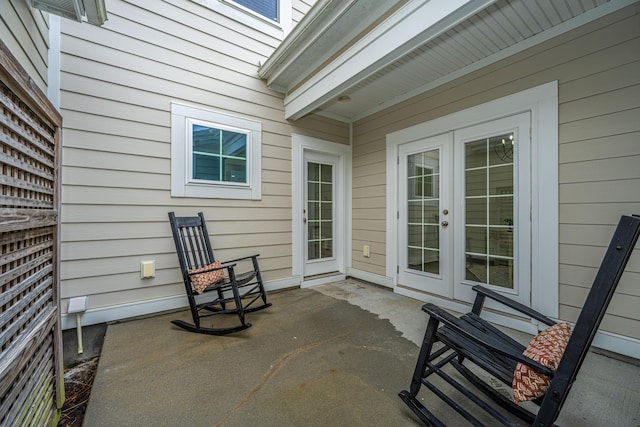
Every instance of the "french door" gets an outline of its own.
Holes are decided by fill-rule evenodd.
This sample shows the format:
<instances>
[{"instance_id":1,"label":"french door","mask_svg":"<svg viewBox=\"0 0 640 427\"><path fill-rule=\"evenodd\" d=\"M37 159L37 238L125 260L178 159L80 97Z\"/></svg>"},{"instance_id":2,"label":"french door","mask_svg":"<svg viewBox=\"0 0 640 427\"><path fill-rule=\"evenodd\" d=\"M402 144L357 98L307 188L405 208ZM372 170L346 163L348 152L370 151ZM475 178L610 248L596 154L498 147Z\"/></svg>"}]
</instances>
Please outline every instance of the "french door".
<instances>
[{"instance_id":1,"label":"french door","mask_svg":"<svg viewBox=\"0 0 640 427\"><path fill-rule=\"evenodd\" d=\"M433 294L462 301L471 302L474 296L471 286L481 284L530 306L531 302L531 267L530 114L524 113L399 145L398 276L398 284Z\"/></svg>"},{"instance_id":2,"label":"french door","mask_svg":"<svg viewBox=\"0 0 640 427\"><path fill-rule=\"evenodd\" d=\"M449 209L451 190L451 182L447 174L450 169L452 141L450 135L444 134L405 144L399 147L399 174L404 178L400 182L400 193L402 202L399 211L399 239L401 247L399 253L399 283L443 296L451 296L451 262L450 251L452 238L449 223Z\"/></svg>"}]
</instances>

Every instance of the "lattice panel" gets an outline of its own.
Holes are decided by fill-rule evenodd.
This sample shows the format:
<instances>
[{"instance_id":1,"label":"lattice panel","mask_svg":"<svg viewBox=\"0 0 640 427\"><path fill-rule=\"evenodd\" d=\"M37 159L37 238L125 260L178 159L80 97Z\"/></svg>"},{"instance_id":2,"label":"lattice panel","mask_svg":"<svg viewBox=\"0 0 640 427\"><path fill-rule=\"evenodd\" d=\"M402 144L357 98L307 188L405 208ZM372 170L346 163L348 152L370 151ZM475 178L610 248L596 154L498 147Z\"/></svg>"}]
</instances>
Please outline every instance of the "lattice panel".
<instances>
[{"instance_id":1,"label":"lattice panel","mask_svg":"<svg viewBox=\"0 0 640 427\"><path fill-rule=\"evenodd\" d=\"M3 80L0 85L0 311L0 425L46 425L52 423L62 402L60 394L60 341L56 263L57 229L57 140L58 126L47 115L32 109L34 99L29 97L32 88L15 82L8 79L11 75L21 77L14 64L2 62ZM35 91L35 106L41 101L42 94Z\"/></svg>"}]
</instances>

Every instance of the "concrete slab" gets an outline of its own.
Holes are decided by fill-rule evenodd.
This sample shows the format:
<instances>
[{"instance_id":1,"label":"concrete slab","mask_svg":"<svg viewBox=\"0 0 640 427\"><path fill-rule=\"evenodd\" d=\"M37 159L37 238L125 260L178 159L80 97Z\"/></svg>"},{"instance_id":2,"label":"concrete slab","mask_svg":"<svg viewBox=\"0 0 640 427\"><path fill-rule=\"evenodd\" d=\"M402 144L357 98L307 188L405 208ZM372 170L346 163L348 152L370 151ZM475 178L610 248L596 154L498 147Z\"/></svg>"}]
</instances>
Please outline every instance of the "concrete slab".
<instances>
[{"instance_id":1,"label":"concrete slab","mask_svg":"<svg viewBox=\"0 0 640 427\"><path fill-rule=\"evenodd\" d=\"M422 303L393 293L389 290L351 279L335 283L271 294L274 307L248 316L254 326L246 331L226 337L212 337L185 332L168 323L175 318L189 319L186 311L108 326L101 359L84 426L206 425L211 426L411 426L420 424L397 396L397 392L408 387L427 319L420 309ZM558 422L562 426L639 426L640 422L640 367L593 352L588 357ZM445 404L430 402L450 425L460 425L460 420ZM531 337L521 333L519 340L527 342Z\"/></svg>"}]
</instances>

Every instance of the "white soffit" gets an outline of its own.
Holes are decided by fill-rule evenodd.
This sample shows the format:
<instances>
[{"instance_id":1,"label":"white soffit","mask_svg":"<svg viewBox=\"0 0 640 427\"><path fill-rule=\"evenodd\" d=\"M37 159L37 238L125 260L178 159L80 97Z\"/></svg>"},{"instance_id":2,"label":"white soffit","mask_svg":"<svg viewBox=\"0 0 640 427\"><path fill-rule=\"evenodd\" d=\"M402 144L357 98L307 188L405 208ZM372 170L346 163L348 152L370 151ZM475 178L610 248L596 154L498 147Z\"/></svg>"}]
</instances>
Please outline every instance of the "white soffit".
<instances>
[{"instance_id":1,"label":"white soffit","mask_svg":"<svg viewBox=\"0 0 640 427\"><path fill-rule=\"evenodd\" d=\"M107 12L105 4L105 0L26 0L30 7L39 9L47 12L56 15L82 23L84 17L90 23L98 26L103 25L107 18Z\"/></svg>"},{"instance_id":2,"label":"white soffit","mask_svg":"<svg viewBox=\"0 0 640 427\"><path fill-rule=\"evenodd\" d=\"M285 94L285 116L290 119L297 119L314 112L348 122L352 122L469 73L632 4L639 0L470 0L411 0L350 45L345 40L344 45L348 47L318 67L296 70L296 79L280 79L278 86L269 86ZM270 75L288 76L286 70L279 70L278 66L287 67L284 61L269 70ZM349 96L350 102L338 102L338 97ZM322 40L323 34L315 34L316 40ZM295 50L295 43L291 43L289 50ZM333 28L349 28L343 24ZM365 0L353 0L357 3Z\"/></svg>"}]
</instances>

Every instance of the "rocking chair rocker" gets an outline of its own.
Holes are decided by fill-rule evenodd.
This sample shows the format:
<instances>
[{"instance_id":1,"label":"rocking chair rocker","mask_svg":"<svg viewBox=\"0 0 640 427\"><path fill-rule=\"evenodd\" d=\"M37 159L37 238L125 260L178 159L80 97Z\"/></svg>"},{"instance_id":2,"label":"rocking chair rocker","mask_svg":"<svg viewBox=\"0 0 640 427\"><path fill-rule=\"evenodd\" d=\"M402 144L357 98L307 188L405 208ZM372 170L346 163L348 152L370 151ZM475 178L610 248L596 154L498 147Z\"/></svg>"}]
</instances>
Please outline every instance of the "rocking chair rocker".
<instances>
[{"instance_id":1,"label":"rocking chair rocker","mask_svg":"<svg viewBox=\"0 0 640 427\"><path fill-rule=\"evenodd\" d=\"M429 379L434 374L443 379L447 389L450 385L465 397L465 401L474 403L497 421L500 425L515 426L515 422L496 409L496 405L534 426L551 426L557 418L573 384L620 279L640 233L640 216L622 216L572 333L565 323L564 343L567 349L553 349L557 358L553 363L540 357L541 343L552 335L545 332L562 325L531 309L480 286L475 286L476 296L471 312L458 318L430 303L424 305L421 309L429 315L429 320L409 390L400 391L399 396L424 424L430 426L446 425L419 401L418 393L423 385L450 406L473 425L482 426L482 422L461 405L465 402L455 401ZM538 334L527 348L479 317L487 297L552 327ZM542 385L541 390L526 397L540 407L534 414L498 392L477 373L477 368L520 391L525 390L532 384ZM486 400L466 387L442 369L447 365L451 366L478 390L492 400ZM443 346L436 350L432 347L439 341ZM515 370L526 375L514 378ZM474 372L470 369L469 362L474 364ZM527 381L535 376L536 381Z\"/></svg>"},{"instance_id":2,"label":"rocking chair rocker","mask_svg":"<svg viewBox=\"0 0 640 427\"><path fill-rule=\"evenodd\" d=\"M257 311L271 306L267 299L257 260L258 254L223 262L215 260L206 227L204 216L201 212L196 217L176 217L174 212L169 212L169 218L190 309L194 324L179 320L173 320L172 324L192 332L213 335L223 335L244 330L252 326L245 319L245 313ZM236 314L241 324L235 326L218 328L201 327L201 319L222 314ZM253 269L242 273L236 273L237 262L251 260ZM210 302L199 303L195 300L199 293L208 293L213 292L215 296Z\"/></svg>"}]
</instances>

